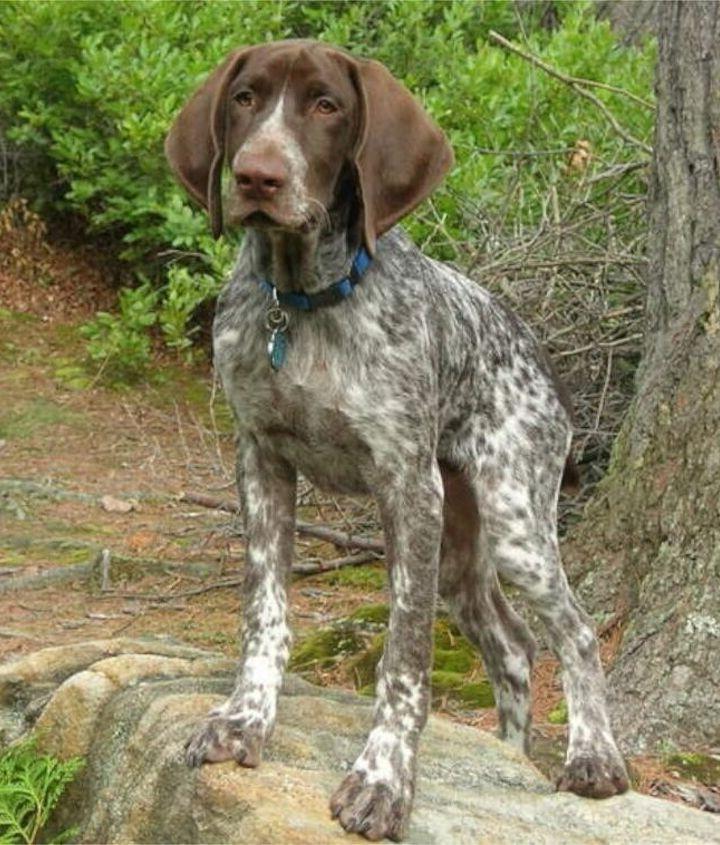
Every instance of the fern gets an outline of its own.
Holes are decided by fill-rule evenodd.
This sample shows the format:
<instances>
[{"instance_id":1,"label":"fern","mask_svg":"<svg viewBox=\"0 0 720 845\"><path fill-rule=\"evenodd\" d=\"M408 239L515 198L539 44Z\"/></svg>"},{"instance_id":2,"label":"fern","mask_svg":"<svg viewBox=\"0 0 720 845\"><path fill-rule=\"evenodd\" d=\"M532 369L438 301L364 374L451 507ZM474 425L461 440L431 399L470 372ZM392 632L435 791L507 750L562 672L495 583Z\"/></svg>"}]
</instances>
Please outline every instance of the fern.
<instances>
[{"instance_id":1,"label":"fern","mask_svg":"<svg viewBox=\"0 0 720 845\"><path fill-rule=\"evenodd\" d=\"M0 845L32 844L38 841L38 837L65 789L85 763L79 758L61 761L51 756L38 754L34 738L12 745L0 755ZM77 832L72 829L61 833L51 840L44 840L54 843L68 842Z\"/></svg>"}]
</instances>

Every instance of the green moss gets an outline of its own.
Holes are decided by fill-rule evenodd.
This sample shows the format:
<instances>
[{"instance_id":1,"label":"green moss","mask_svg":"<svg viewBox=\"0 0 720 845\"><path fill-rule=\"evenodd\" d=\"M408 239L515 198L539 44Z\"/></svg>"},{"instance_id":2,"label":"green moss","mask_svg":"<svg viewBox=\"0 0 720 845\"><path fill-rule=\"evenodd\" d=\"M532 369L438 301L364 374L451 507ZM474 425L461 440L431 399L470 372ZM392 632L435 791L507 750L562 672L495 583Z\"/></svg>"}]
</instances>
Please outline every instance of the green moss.
<instances>
[{"instance_id":1,"label":"green moss","mask_svg":"<svg viewBox=\"0 0 720 845\"><path fill-rule=\"evenodd\" d=\"M432 673L433 698L448 697L469 708L492 707L494 703L492 691L488 681L484 679L478 682L469 680L467 670L478 665L465 652L441 652L441 661L446 665L456 665L461 667L459 671L441 670L435 669ZM354 681L356 689L364 694L371 694L374 689L376 668L384 649L386 633L375 636L366 648L349 661L348 669Z\"/></svg>"},{"instance_id":2,"label":"green moss","mask_svg":"<svg viewBox=\"0 0 720 845\"><path fill-rule=\"evenodd\" d=\"M389 606L386 604L374 604L363 606L357 609L348 619L351 621L363 622L377 624L387 624L389 620Z\"/></svg>"},{"instance_id":3,"label":"green moss","mask_svg":"<svg viewBox=\"0 0 720 845\"><path fill-rule=\"evenodd\" d=\"M456 627L445 618L440 618L435 622L434 635L433 685L436 698L449 695L454 700L467 707L492 707L494 702L490 685L485 679L478 682L474 680L481 666L478 656L468 640L461 636ZM383 652L386 636L385 632L377 635L358 653L349 660L348 669L356 688L367 694L374 688L376 668ZM371 622L377 624L387 623L390 608L384 604L375 604L359 608L348 619L352 622Z\"/></svg>"},{"instance_id":4,"label":"green moss","mask_svg":"<svg viewBox=\"0 0 720 845\"><path fill-rule=\"evenodd\" d=\"M215 631L207 632L199 631L194 627L193 634L194 642L200 642L221 647L223 646L234 645L237 643L237 636L226 632Z\"/></svg>"},{"instance_id":5,"label":"green moss","mask_svg":"<svg viewBox=\"0 0 720 845\"><path fill-rule=\"evenodd\" d=\"M434 670L431 676L433 699L444 698L450 698L470 708L489 708L494 706L495 702L490 682L486 679L479 681L468 681L465 674L458 672Z\"/></svg>"},{"instance_id":6,"label":"green moss","mask_svg":"<svg viewBox=\"0 0 720 845\"><path fill-rule=\"evenodd\" d=\"M548 714L547 719L551 724L561 725L562 724L567 724L568 720L568 712L567 703L563 698L552 711Z\"/></svg>"},{"instance_id":7,"label":"green moss","mask_svg":"<svg viewBox=\"0 0 720 845\"><path fill-rule=\"evenodd\" d=\"M26 402L20 407L4 413L0 414L0 437L11 439L25 437L32 434L39 429L53 427L60 425L76 424L80 421L80 417L55 403L41 398Z\"/></svg>"},{"instance_id":8,"label":"green moss","mask_svg":"<svg viewBox=\"0 0 720 845\"><path fill-rule=\"evenodd\" d=\"M469 643L465 642L459 644L457 649L448 649L436 648L434 654L434 667L436 670L460 673L469 673L477 664L477 658Z\"/></svg>"},{"instance_id":9,"label":"green moss","mask_svg":"<svg viewBox=\"0 0 720 845\"><path fill-rule=\"evenodd\" d=\"M54 370L53 375L54 379L64 387L73 390L82 390L87 388L92 383L93 378L81 364L64 359L60 359Z\"/></svg>"},{"instance_id":10,"label":"green moss","mask_svg":"<svg viewBox=\"0 0 720 845\"><path fill-rule=\"evenodd\" d=\"M446 616L440 616L435 620L434 631L434 645L436 649L455 649L461 641L466 644L470 648L472 648L469 643L460 633L458 628Z\"/></svg>"},{"instance_id":11,"label":"green moss","mask_svg":"<svg viewBox=\"0 0 720 845\"><path fill-rule=\"evenodd\" d=\"M332 585L356 587L369 591L379 591L386 585L387 579L384 564L367 565L348 567L331 571L321 576L323 581Z\"/></svg>"},{"instance_id":12,"label":"green moss","mask_svg":"<svg viewBox=\"0 0 720 845\"><path fill-rule=\"evenodd\" d=\"M94 537L98 535L103 535L108 536L115 533L108 526L93 522L77 522L75 523L63 520L53 519L48 519L45 523L48 533L64 534L68 539L74 536L79 537Z\"/></svg>"},{"instance_id":13,"label":"green moss","mask_svg":"<svg viewBox=\"0 0 720 845\"><path fill-rule=\"evenodd\" d=\"M432 682L433 690L438 693L448 693L453 692L461 687L464 679L462 674L454 672L444 671L432 671Z\"/></svg>"},{"instance_id":14,"label":"green moss","mask_svg":"<svg viewBox=\"0 0 720 845\"><path fill-rule=\"evenodd\" d=\"M466 683L461 687L457 694L458 700L469 708L493 708L495 704L494 694L489 680L485 679L481 681Z\"/></svg>"},{"instance_id":15,"label":"green moss","mask_svg":"<svg viewBox=\"0 0 720 845\"><path fill-rule=\"evenodd\" d=\"M61 566L88 562L94 557L96 550L94 546L63 538L36 539L28 536L11 536L4 536L0 548L0 555L3 565L27 565L35 563L49 563L55 566Z\"/></svg>"},{"instance_id":16,"label":"green moss","mask_svg":"<svg viewBox=\"0 0 720 845\"><path fill-rule=\"evenodd\" d=\"M696 753L678 753L667 756L665 762L668 767L678 771L680 775L709 785L720 783L720 760L707 755Z\"/></svg>"},{"instance_id":17,"label":"green moss","mask_svg":"<svg viewBox=\"0 0 720 845\"><path fill-rule=\"evenodd\" d=\"M295 671L329 667L345 660L344 667L357 691L364 695L373 695L375 687L376 670L384 650L387 634L386 630L369 638L366 630L363 634L363 625L387 625L389 618L388 604L378 603L360 607L337 627L322 629L304 638L293 651L290 664ZM432 677L433 697L435 701L450 698L459 706L471 709L495 706L490 682L482 676L482 665L473 647L447 618L438 618L434 628L434 659Z\"/></svg>"},{"instance_id":18,"label":"green moss","mask_svg":"<svg viewBox=\"0 0 720 845\"><path fill-rule=\"evenodd\" d=\"M18 325L25 325L39 322L39 318L32 314L25 312L13 311L3 308L0 311L0 322Z\"/></svg>"},{"instance_id":19,"label":"green moss","mask_svg":"<svg viewBox=\"0 0 720 845\"><path fill-rule=\"evenodd\" d=\"M357 690L374 687L376 668L384 649L386 634L382 633L375 636L364 650L349 661L348 668Z\"/></svg>"},{"instance_id":20,"label":"green moss","mask_svg":"<svg viewBox=\"0 0 720 845\"><path fill-rule=\"evenodd\" d=\"M339 658L356 652L362 647L362 642L354 631L342 628L324 628L313 633L306 637L294 648L290 658L289 666L290 670L299 671L314 668L327 668L337 663Z\"/></svg>"}]
</instances>

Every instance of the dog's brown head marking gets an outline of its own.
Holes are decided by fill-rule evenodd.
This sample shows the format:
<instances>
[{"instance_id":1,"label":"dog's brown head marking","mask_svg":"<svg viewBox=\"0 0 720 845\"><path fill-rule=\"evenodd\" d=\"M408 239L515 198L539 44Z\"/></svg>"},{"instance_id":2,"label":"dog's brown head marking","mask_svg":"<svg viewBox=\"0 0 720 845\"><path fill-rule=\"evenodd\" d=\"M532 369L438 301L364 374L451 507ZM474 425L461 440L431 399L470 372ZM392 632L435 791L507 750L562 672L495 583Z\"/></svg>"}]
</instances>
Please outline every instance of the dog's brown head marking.
<instances>
[{"instance_id":1,"label":"dog's brown head marking","mask_svg":"<svg viewBox=\"0 0 720 845\"><path fill-rule=\"evenodd\" d=\"M227 223L251 226L269 226L299 232L321 227L336 204L358 198L362 236L368 250L373 253L376 239L431 194L453 162L452 150L445 136L410 93L379 62L357 59L334 47L308 40L291 40L245 48L232 53L193 94L173 124L166 141L166 154L175 173L193 198L207 209L216 238L223 229L221 177L224 164L230 168L231 182L226 209Z\"/></svg>"}]
</instances>

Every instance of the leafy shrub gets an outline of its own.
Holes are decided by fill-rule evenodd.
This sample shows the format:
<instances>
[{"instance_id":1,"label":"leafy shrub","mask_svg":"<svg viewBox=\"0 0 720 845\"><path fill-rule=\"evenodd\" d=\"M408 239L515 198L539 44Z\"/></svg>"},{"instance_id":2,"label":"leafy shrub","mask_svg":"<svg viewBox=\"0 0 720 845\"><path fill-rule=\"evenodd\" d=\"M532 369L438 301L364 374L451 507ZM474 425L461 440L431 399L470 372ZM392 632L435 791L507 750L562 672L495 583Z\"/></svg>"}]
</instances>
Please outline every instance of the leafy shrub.
<instances>
[{"instance_id":1,"label":"leafy shrub","mask_svg":"<svg viewBox=\"0 0 720 845\"><path fill-rule=\"evenodd\" d=\"M87 348L91 359L99 363L102 372L114 381L130 380L142 372L150 361L151 343L147 329L157 321L156 305L160 294L147 281L135 288L126 288L119 293L119 314L99 312L94 319L81 328L81 333L88 340Z\"/></svg>"},{"instance_id":2,"label":"leafy shrub","mask_svg":"<svg viewBox=\"0 0 720 845\"><path fill-rule=\"evenodd\" d=\"M84 764L82 760L75 758L62 762L51 756L38 755L34 741L27 740L6 749L0 756L0 843L35 843L67 786L75 777ZM72 830L67 830L50 841L57 843L69 841L76 833Z\"/></svg>"},{"instance_id":3,"label":"leafy shrub","mask_svg":"<svg viewBox=\"0 0 720 845\"><path fill-rule=\"evenodd\" d=\"M385 62L419 96L450 135L458 163L443 189L407 222L412 234L432 255L465 263L493 250L486 220L499 218L510 232L539 221L547 211L549 191L561 208L580 188L566 169L568 151L582 141L592 151L582 190L598 169L632 160L638 153L593 105L562 83L488 40L492 28L569 74L601 80L650 99L654 44L638 49L619 46L607 23L596 22L591 2L555 3L559 25L551 30L540 24L543 4L511 4L501 0L412 0L299 2L295 0L247 0L241 4L147 0L109 3L5 0L0 6L0 28L6 37L0 55L0 131L34 163L23 176L24 189L38 205L55 212L71 209L85 219L90 230L115 235L121 256L161 291L155 300L144 291L136 299L153 308L168 344L186 351L188 317L203 299L214 292L232 258L233 242L211 240L206 219L171 178L161 149L166 130L187 96L232 47L284 37L316 37ZM90 334L96 357L105 341L108 360L118 358L123 330L129 335L127 369L143 359L138 336L145 333L126 297L122 313L112 325L105 316ZM609 90L593 90L631 135L646 141L651 132L652 112Z\"/></svg>"},{"instance_id":4,"label":"leafy shrub","mask_svg":"<svg viewBox=\"0 0 720 845\"><path fill-rule=\"evenodd\" d=\"M159 312L159 321L167 345L178 350L188 350L192 344L192 337L199 327L189 327L189 323L199 303L219 292L219 278L209 273L191 272L188 267L178 265L169 268L167 285Z\"/></svg>"}]
</instances>

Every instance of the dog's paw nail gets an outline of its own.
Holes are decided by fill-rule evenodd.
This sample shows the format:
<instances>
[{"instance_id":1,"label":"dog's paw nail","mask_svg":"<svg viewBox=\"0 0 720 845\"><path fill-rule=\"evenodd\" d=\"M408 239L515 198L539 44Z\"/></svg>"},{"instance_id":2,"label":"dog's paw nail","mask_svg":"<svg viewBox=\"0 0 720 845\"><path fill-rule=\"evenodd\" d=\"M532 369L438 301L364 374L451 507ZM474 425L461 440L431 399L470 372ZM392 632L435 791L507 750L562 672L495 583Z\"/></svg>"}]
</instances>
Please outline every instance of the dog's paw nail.
<instances>
[{"instance_id":1,"label":"dog's paw nail","mask_svg":"<svg viewBox=\"0 0 720 845\"><path fill-rule=\"evenodd\" d=\"M410 812L410 803L404 800L388 785L383 782L368 784L364 775L353 772L347 776L333 796L330 805L332 817L338 819L341 825L346 831L361 834L366 838L375 841L385 838L389 838L397 841L401 838Z\"/></svg>"},{"instance_id":2,"label":"dog's paw nail","mask_svg":"<svg viewBox=\"0 0 720 845\"><path fill-rule=\"evenodd\" d=\"M208 718L205 722L185 744L185 763L192 768L198 767L204 762L222 762L228 760L234 760L242 766L252 768L260 764L264 736L255 728L243 727L241 720L218 716Z\"/></svg>"},{"instance_id":3,"label":"dog's paw nail","mask_svg":"<svg viewBox=\"0 0 720 845\"><path fill-rule=\"evenodd\" d=\"M557 783L557 790L572 792L580 796L599 799L606 798L626 792L629 787L628 775L622 760L612 755L611 757L583 755L569 761Z\"/></svg>"}]
</instances>

